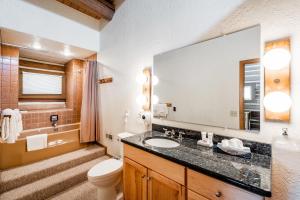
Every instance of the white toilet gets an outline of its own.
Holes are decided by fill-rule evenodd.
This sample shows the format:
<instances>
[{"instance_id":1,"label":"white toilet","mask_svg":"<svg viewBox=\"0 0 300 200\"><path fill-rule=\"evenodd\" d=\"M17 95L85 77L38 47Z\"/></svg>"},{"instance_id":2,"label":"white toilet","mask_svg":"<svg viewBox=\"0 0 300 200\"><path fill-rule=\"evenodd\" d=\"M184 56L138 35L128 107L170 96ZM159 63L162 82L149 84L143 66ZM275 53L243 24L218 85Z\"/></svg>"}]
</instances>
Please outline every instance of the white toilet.
<instances>
[{"instance_id":1,"label":"white toilet","mask_svg":"<svg viewBox=\"0 0 300 200\"><path fill-rule=\"evenodd\" d=\"M101 200L122 200L123 198L121 181L122 179L123 159L122 161L123 155L123 146L120 140L123 138L129 137L133 135L132 133L124 132L119 134L118 135L118 141L121 148L119 149L121 149L120 153L121 159L119 160L112 158L101 162L92 167L88 172L87 177L88 175L88 181L94 185L98 188L98 199Z\"/></svg>"}]
</instances>

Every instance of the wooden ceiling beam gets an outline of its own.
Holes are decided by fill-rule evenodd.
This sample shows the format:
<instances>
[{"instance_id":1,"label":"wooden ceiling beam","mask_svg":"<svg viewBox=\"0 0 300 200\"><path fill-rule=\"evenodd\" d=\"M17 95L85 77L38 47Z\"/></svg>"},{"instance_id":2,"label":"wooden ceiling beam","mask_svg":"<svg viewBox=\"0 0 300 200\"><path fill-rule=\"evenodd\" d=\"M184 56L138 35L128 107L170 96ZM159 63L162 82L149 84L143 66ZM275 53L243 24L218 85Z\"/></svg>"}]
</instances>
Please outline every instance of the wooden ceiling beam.
<instances>
[{"instance_id":1,"label":"wooden ceiling beam","mask_svg":"<svg viewBox=\"0 0 300 200\"><path fill-rule=\"evenodd\" d=\"M110 0L58 0L56 1L60 2L81 12L97 19L99 19L103 18L110 21L112 18L114 14L115 10L115 8L112 1Z\"/></svg>"}]
</instances>

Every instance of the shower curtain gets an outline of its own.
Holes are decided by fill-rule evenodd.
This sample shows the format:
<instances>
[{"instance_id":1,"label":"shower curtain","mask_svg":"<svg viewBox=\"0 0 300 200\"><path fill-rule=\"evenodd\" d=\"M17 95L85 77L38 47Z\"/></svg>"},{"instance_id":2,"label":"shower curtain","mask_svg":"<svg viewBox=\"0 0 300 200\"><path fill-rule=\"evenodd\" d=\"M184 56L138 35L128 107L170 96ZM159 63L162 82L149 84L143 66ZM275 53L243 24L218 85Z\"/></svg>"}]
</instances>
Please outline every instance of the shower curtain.
<instances>
[{"instance_id":1,"label":"shower curtain","mask_svg":"<svg viewBox=\"0 0 300 200\"><path fill-rule=\"evenodd\" d=\"M98 104L97 81L97 61L87 61L86 64L85 71L83 79L82 104L81 111L81 116L80 137L80 141L81 143L97 141L98 143L100 140L100 121Z\"/></svg>"}]
</instances>

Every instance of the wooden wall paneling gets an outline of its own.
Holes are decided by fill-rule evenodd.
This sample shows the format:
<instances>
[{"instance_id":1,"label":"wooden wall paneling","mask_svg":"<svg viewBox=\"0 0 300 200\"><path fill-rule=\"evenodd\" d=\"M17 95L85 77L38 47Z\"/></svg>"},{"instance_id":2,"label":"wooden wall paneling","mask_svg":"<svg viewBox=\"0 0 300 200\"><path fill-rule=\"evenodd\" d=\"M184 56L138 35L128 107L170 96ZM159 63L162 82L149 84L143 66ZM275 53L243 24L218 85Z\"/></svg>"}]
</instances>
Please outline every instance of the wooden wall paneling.
<instances>
[{"instance_id":1,"label":"wooden wall paneling","mask_svg":"<svg viewBox=\"0 0 300 200\"><path fill-rule=\"evenodd\" d=\"M28 67L42 69L48 70L65 71L65 66L54 65L48 64L37 62L36 62L25 60L20 59L19 62L20 67L25 66L23 67Z\"/></svg>"},{"instance_id":2,"label":"wooden wall paneling","mask_svg":"<svg viewBox=\"0 0 300 200\"><path fill-rule=\"evenodd\" d=\"M268 93L275 91L281 91L290 94L290 65L278 70L271 70L265 67L264 68L264 93L265 97ZM290 111L285 112L281 113L276 113L269 111L265 109L264 112L266 121L267 120L280 121L289 122L290 120ZM287 38L285 39L268 42L265 45L265 52L266 52L274 48L285 48L289 50L290 52L290 40L291 39Z\"/></svg>"}]
</instances>

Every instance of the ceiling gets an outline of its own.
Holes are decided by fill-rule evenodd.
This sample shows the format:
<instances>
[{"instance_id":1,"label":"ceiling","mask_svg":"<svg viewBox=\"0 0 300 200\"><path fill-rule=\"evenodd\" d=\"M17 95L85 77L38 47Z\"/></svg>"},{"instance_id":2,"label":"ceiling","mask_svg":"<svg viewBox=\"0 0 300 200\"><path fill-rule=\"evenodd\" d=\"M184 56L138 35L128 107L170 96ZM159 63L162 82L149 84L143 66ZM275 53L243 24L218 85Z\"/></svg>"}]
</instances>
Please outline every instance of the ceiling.
<instances>
[{"instance_id":1,"label":"ceiling","mask_svg":"<svg viewBox=\"0 0 300 200\"><path fill-rule=\"evenodd\" d=\"M65 44L51 40L42 38L32 35L8 29L0 28L2 44L5 44L20 47L20 57L37 60L54 63L60 64L64 64L71 60L75 58L79 59L83 59L88 57L96 53L96 52L81 48Z\"/></svg>"},{"instance_id":2,"label":"ceiling","mask_svg":"<svg viewBox=\"0 0 300 200\"><path fill-rule=\"evenodd\" d=\"M66 5L81 12L94 18L100 20L100 19L104 19L110 21L112 18L115 12L115 6L113 0L55 0Z\"/></svg>"}]
</instances>

